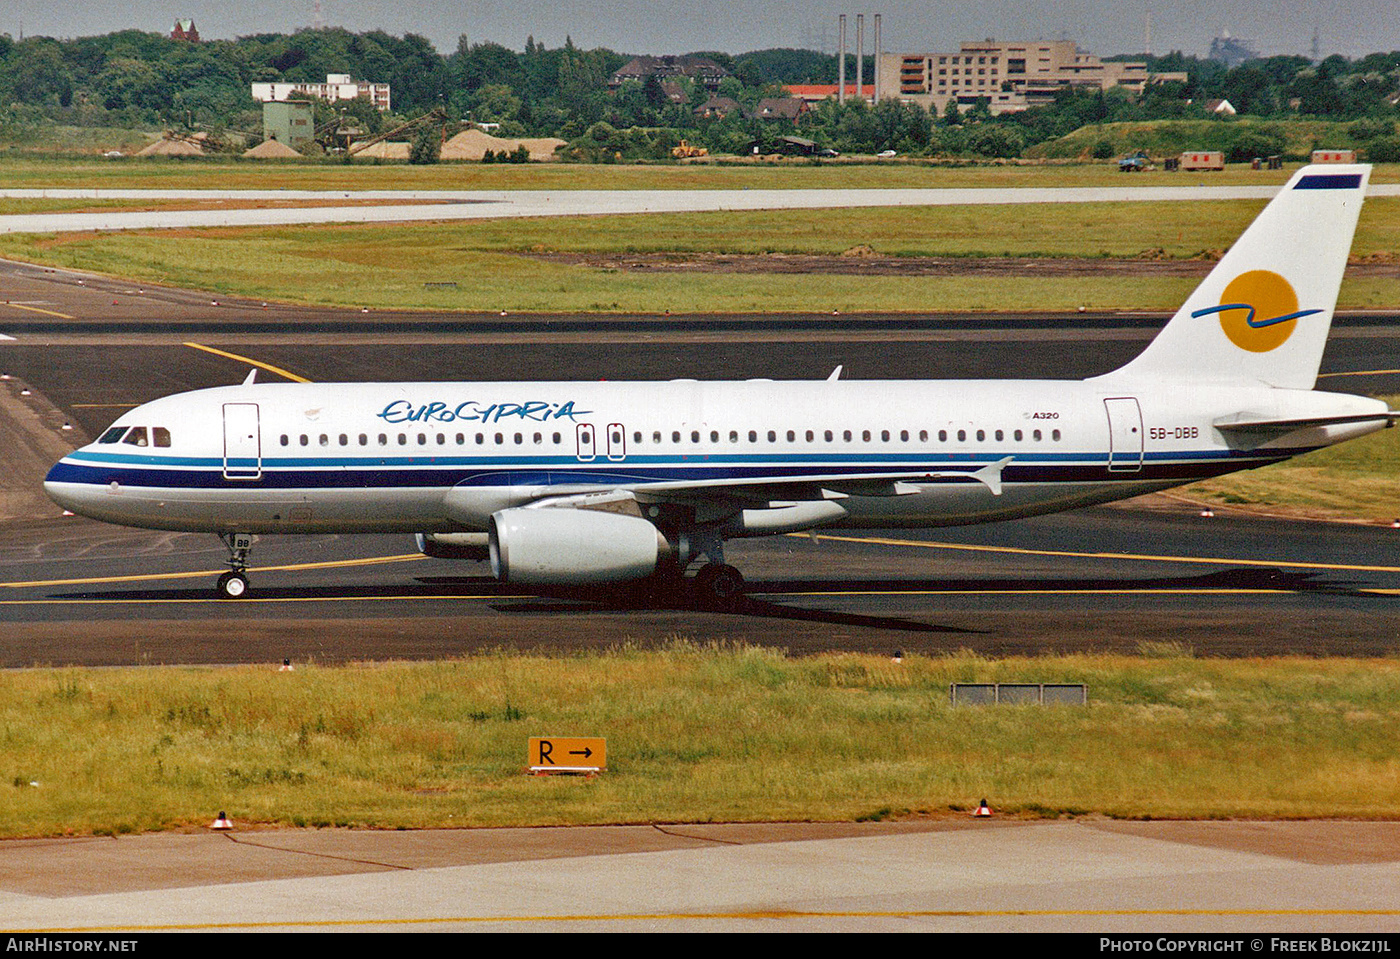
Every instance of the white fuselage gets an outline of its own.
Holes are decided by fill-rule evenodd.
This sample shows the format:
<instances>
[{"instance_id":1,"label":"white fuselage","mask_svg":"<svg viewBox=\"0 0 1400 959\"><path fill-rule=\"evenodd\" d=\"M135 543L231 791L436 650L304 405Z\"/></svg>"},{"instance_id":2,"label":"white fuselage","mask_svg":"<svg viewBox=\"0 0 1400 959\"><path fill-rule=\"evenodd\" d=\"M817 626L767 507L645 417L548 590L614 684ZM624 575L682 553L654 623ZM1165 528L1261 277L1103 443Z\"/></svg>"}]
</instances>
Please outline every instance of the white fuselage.
<instances>
[{"instance_id":1,"label":"white fuselage","mask_svg":"<svg viewBox=\"0 0 1400 959\"><path fill-rule=\"evenodd\" d=\"M114 523L170 530L264 533L481 531L498 510L558 497L632 491L694 502L693 524L727 521L726 536L823 526L874 528L953 525L1000 520L1128 497L1282 459L1386 426L1385 403L1360 397L1304 390L1124 380L1110 376L1086 381L839 381L256 384L196 391L153 401L124 414L103 437L63 458L45 480L51 497L75 512ZM1248 443L1214 427L1228 417L1304 418L1374 414L1377 419L1305 428ZM787 494L784 483L807 491Z\"/></svg>"}]
</instances>

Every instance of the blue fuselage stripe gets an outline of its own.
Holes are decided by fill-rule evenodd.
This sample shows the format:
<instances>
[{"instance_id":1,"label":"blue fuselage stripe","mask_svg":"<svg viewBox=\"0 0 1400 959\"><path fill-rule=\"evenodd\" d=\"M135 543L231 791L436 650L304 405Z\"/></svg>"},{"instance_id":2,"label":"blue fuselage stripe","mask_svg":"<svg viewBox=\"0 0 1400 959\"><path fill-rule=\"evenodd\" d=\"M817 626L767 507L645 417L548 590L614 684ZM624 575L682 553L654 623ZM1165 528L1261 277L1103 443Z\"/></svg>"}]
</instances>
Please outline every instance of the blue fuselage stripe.
<instances>
[{"instance_id":1,"label":"blue fuselage stripe","mask_svg":"<svg viewBox=\"0 0 1400 959\"><path fill-rule=\"evenodd\" d=\"M804 476L885 473L896 475L924 472L973 470L1001 459L1001 454L950 454L937 458L917 454L851 455L796 454L777 458L761 455L632 456L623 461L581 462L573 457L527 457L516 460L482 457L413 457L264 459L259 477L226 478L223 460L148 456L70 456L52 468L47 479L54 482L107 486L114 481L128 487L209 489L262 487L279 489L388 488L475 486L634 485L669 482L733 480L757 482L800 482ZM1147 453L1139 470L1125 471L1124 463L1137 463L1137 456L1116 460L1112 471L1108 454L1041 454L1013 459L1001 474L1006 483L1041 483L1109 480L1204 477L1284 459L1301 451L1280 449L1263 455L1218 449L1176 453Z\"/></svg>"}]
</instances>

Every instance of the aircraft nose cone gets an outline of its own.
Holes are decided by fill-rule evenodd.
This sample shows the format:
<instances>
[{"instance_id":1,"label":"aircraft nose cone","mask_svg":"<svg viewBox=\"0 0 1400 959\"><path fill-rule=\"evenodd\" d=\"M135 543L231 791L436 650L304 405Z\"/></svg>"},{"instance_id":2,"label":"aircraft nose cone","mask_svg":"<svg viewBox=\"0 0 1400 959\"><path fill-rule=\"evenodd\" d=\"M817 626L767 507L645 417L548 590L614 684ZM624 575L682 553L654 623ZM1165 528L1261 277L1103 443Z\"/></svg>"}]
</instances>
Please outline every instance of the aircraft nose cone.
<instances>
[{"instance_id":1,"label":"aircraft nose cone","mask_svg":"<svg viewBox=\"0 0 1400 959\"><path fill-rule=\"evenodd\" d=\"M68 466L61 461L49 469L43 484L44 492L57 504L67 510L74 512L82 512L84 485L76 482Z\"/></svg>"}]
</instances>

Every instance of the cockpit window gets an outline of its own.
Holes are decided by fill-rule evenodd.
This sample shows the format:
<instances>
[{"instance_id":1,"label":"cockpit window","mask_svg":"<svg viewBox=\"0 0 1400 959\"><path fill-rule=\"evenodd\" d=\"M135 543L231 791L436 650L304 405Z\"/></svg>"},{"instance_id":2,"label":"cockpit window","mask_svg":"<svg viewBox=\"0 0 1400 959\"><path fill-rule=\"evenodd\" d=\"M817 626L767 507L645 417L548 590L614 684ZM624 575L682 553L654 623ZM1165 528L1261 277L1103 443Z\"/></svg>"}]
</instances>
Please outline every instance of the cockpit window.
<instances>
[{"instance_id":1,"label":"cockpit window","mask_svg":"<svg viewBox=\"0 0 1400 959\"><path fill-rule=\"evenodd\" d=\"M144 447L149 445L147 430L145 427L133 427L122 441L124 444Z\"/></svg>"},{"instance_id":2,"label":"cockpit window","mask_svg":"<svg viewBox=\"0 0 1400 959\"><path fill-rule=\"evenodd\" d=\"M168 448L171 444L171 439L170 432L167 428L159 427L152 427L153 442L155 446Z\"/></svg>"},{"instance_id":3,"label":"cockpit window","mask_svg":"<svg viewBox=\"0 0 1400 959\"><path fill-rule=\"evenodd\" d=\"M98 443L103 444L112 444L118 442L122 436L127 431L128 427L124 426L112 426L98 438Z\"/></svg>"}]
</instances>

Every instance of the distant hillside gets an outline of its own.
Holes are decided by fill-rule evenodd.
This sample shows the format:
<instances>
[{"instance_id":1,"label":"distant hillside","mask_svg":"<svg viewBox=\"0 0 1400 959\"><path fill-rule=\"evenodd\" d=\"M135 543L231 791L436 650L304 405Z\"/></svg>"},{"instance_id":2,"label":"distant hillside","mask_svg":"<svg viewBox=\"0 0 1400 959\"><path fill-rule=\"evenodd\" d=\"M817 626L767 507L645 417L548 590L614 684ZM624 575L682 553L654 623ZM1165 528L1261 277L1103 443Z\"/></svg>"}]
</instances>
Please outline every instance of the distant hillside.
<instances>
[{"instance_id":1,"label":"distant hillside","mask_svg":"<svg viewBox=\"0 0 1400 959\"><path fill-rule=\"evenodd\" d=\"M1277 153L1292 159L1305 159L1315 148L1361 149L1381 139L1393 139L1393 129L1387 130L1364 125L1365 121L1347 123L1310 120L1271 121L1242 119L1234 120L1167 120L1086 125L1062 137L1031 146L1024 151L1025 157L1059 159L1109 159L1141 150L1154 157L1172 156L1188 150L1223 150L1235 162L1251 159L1250 155L1266 156Z\"/></svg>"}]
</instances>

